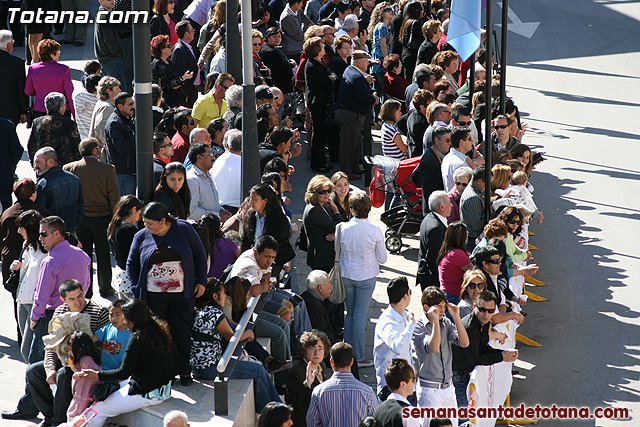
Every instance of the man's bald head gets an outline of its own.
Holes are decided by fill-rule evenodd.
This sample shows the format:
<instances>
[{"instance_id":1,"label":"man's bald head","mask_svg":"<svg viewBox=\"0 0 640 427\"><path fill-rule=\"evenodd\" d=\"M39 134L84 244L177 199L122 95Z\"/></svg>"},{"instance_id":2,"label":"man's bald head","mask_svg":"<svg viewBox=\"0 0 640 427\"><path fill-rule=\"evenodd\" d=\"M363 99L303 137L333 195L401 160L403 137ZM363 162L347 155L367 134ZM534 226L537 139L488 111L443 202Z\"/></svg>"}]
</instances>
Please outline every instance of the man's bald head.
<instances>
[{"instance_id":1,"label":"man's bald head","mask_svg":"<svg viewBox=\"0 0 640 427\"><path fill-rule=\"evenodd\" d=\"M82 156L94 156L94 150L100 148L100 142L96 138L88 137L84 139L79 143L79 150Z\"/></svg>"},{"instance_id":2,"label":"man's bald head","mask_svg":"<svg viewBox=\"0 0 640 427\"><path fill-rule=\"evenodd\" d=\"M163 423L164 427L189 427L188 419L186 413L181 411L175 410L166 414L164 418Z\"/></svg>"}]
</instances>

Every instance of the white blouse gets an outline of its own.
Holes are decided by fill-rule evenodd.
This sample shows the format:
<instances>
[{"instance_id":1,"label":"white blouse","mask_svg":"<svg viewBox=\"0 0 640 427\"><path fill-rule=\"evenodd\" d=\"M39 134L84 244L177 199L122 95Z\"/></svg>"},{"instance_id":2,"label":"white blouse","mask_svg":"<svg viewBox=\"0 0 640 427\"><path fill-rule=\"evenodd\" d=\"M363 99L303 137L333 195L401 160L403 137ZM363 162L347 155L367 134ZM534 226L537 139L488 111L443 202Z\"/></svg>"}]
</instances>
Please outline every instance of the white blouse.
<instances>
[{"instance_id":1,"label":"white blouse","mask_svg":"<svg viewBox=\"0 0 640 427\"><path fill-rule=\"evenodd\" d=\"M341 239L340 267L342 277L352 280L361 281L373 278L377 276L379 272L379 264L385 263L387 259L387 253L384 241L383 233L379 227L369 222L368 219L359 219L354 217L348 222L340 223Z\"/></svg>"}]
</instances>

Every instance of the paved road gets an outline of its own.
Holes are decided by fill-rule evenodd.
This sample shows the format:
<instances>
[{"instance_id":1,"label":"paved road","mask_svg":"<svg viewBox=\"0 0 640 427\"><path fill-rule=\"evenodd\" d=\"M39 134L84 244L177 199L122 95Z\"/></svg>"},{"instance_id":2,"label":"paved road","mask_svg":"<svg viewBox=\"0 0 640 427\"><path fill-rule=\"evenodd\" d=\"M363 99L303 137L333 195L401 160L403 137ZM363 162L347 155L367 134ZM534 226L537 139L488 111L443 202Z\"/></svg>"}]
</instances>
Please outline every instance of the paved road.
<instances>
[{"instance_id":1,"label":"paved road","mask_svg":"<svg viewBox=\"0 0 640 427\"><path fill-rule=\"evenodd\" d=\"M638 129L640 60L636 42L639 34L640 7L637 2L602 2L578 0L525 2L517 0L509 4L522 22L542 22L531 39L509 32L508 92L516 101L530 126L524 142L548 154L532 177L536 201L546 214L543 225L535 227L531 243L542 248L534 252L535 260L541 267L537 277L550 286L531 290L547 298L549 302L529 304L529 315L520 332L543 344L541 348L520 347L526 380L515 380L511 403L597 407L602 406L629 407L632 419L627 425L640 425L640 390L638 360L640 352L640 302L637 297L637 281L640 271L639 233L640 229L640 171L636 147L640 138ZM560 425L616 426L624 423L609 420L566 421ZM539 421L541 426L559 425L557 421Z\"/></svg>"}]
</instances>

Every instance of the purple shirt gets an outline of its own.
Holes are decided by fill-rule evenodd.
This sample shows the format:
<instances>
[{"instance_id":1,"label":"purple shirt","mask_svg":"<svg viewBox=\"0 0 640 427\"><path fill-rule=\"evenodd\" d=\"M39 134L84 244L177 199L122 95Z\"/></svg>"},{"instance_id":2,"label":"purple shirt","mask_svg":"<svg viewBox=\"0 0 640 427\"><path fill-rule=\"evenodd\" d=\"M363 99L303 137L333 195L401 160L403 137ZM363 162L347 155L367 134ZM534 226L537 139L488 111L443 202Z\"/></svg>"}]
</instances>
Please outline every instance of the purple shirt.
<instances>
[{"instance_id":1,"label":"purple shirt","mask_svg":"<svg viewBox=\"0 0 640 427\"><path fill-rule=\"evenodd\" d=\"M25 93L30 96L35 96L34 110L41 112L46 112L44 101L45 97L51 92L58 92L63 94L66 99L66 109L70 111L75 118L75 111L72 99L73 89L70 73L70 68L51 59L50 61L33 64L29 67L25 85Z\"/></svg>"},{"instance_id":2,"label":"purple shirt","mask_svg":"<svg viewBox=\"0 0 640 427\"><path fill-rule=\"evenodd\" d=\"M211 263L207 278L214 277L219 280L222 273L227 266L235 262L238 251L238 247L232 240L226 239L217 239L214 245L214 261Z\"/></svg>"},{"instance_id":3,"label":"purple shirt","mask_svg":"<svg viewBox=\"0 0 640 427\"><path fill-rule=\"evenodd\" d=\"M54 246L41 263L40 272L35 292L33 305L31 313L31 320L36 321L45 315L45 310L54 310L63 303L60 298L59 287L65 280L72 279L78 280L81 284L85 293L89 289L90 283L90 274L91 261L87 254L81 249L75 246L70 245L67 241L62 241Z\"/></svg>"}]
</instances>

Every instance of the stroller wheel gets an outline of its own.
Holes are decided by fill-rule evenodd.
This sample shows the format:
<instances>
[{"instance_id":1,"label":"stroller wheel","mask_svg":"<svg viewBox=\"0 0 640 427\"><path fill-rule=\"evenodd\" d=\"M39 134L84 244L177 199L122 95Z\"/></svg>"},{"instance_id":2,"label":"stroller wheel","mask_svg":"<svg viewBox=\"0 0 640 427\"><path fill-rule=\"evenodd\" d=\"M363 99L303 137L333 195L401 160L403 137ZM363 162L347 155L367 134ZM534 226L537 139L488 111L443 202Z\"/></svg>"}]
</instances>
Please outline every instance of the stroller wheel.
<instances>
[{"instance_id":1,"label":"stroller wheel","mask_svg":"<svg viewBox=\"0 0 640 427\"><path fill-rule=\"evenodd\" d=\"M400 236L393 234L392 235L388 237L385 241L386 247L388 251L392 253L396 253L399 252L402 246L402 242Z\"/></svg>"},{"instance_id":2,"label":"stroller wheel","mask_svg":"<svg viewBox=\"0 0 640 427\"><path fill-rule=\"evenodd\" d=\"M388 238L395 234L395 231L391 228L387 228L385 232L385 238Z\"/></svg>"}]
</instances>

